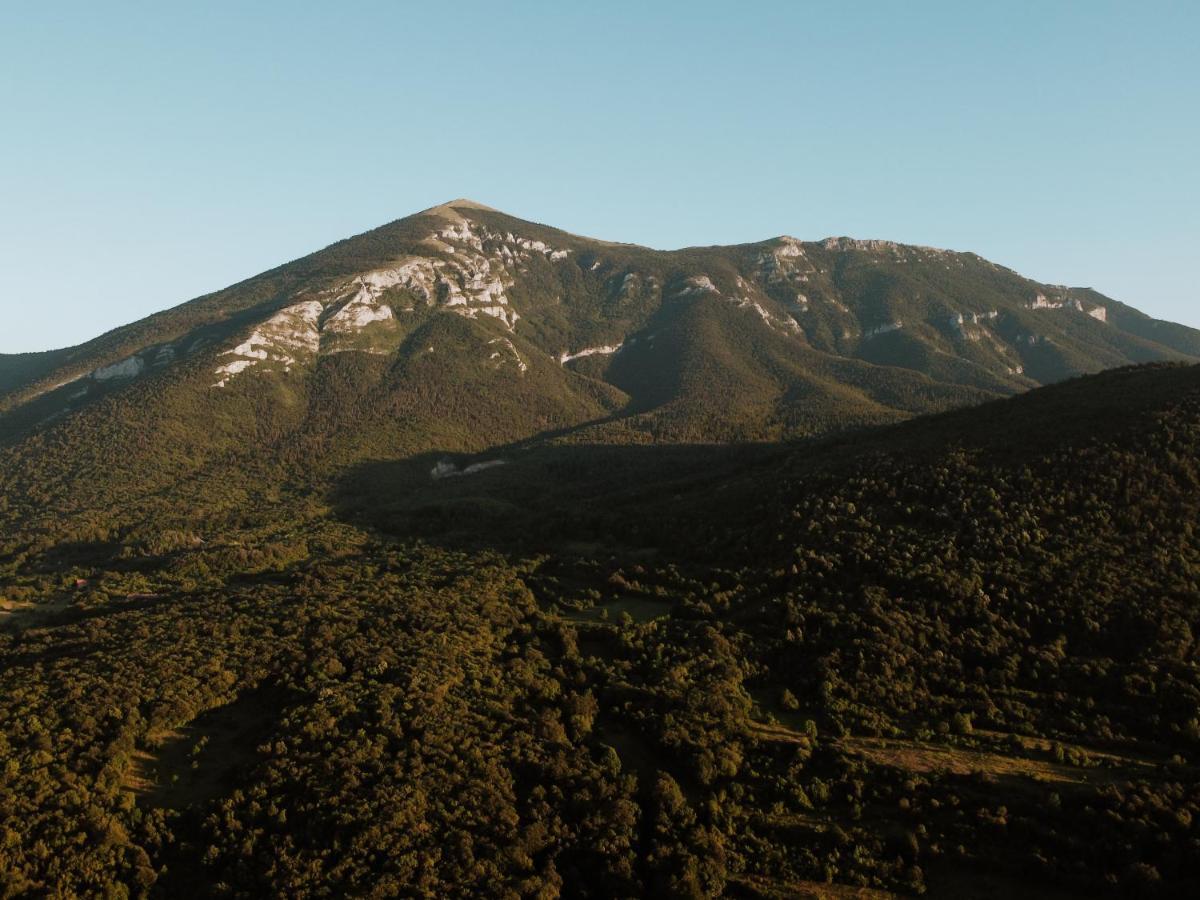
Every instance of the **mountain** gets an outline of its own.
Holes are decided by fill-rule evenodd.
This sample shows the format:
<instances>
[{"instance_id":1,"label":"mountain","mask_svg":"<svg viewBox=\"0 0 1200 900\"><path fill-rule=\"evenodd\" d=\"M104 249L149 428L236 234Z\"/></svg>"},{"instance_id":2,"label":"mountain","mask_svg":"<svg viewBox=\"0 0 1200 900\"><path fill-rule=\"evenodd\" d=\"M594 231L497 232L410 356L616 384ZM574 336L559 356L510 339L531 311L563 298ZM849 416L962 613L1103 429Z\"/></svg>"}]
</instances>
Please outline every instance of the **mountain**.
<instances>
[{"instance_id":1,"label":"mountain","mask_svg":"<svg viewBox=\"0 0 1200 900\"><path fill-rule=\"evenodd\" d=\"M1038 284L972 254L843 237L808 243L784 237L753 244L666 252L582 238L460 199L410 216L67 350L0 358L0 483L26 517L84 531L111 514L116 489L127 526L176 485L188 484L197 496L224 495L240 483L241 499L327 477L356 462L428 452L471 452L551 434L562 440L625 444L792 439L903 419L1005 396L1063 378L1136 362L1200 359L1200 332L1155 320L1093 291Z\"/></svg>"},{"instance_id":2,"label":"mountain","mask_svg":"<svg viewBox=\"0 0 1200 900\"><path fill-rule=\"evenodd\" d=\"M1094 291L1037 284L972 254L843 237L806 243L785 236L755 244L664 252L582 238L459 199L387 225L223 290L111 332L71 351L2 359L3 408L9 410L54 393L53 412L77 408L115 385L184 369L212 387L249 391L265 380L291 385L310 380L342 353L369 354L412 366L438 335L463 369L487 369L547 380L542 393L580 394L633 419L627 426L675 439L696 429L695 415L717 413L721 427L758 435L824 431L822 410L851 408L833 420L882 420L1022 389L1120 364L1200 356L1200 332L1151 319ZM608 388L581 387L572 374L603 382ZM562 379L549 379L550 362L562 369ZM458 314L452 324L438 318L441 313ZM719 410L714 400L735 402Z\"/></svg>"},{"instance_id":3,"label":"mountain","mask_svg":"<svg viewBox=\"0 0 1200 900\"><path fill-rule=\"evenodd\" d=\"M1042 286L969 254L842 238L663 252L581 238L459 200L383 227L70 349L0 358L0 897L216 897L443 896L630 897L1195 897L1200 890L1200 464L1200 334L1146 316L1089 290Z\"/></svg>"}]
</instances>

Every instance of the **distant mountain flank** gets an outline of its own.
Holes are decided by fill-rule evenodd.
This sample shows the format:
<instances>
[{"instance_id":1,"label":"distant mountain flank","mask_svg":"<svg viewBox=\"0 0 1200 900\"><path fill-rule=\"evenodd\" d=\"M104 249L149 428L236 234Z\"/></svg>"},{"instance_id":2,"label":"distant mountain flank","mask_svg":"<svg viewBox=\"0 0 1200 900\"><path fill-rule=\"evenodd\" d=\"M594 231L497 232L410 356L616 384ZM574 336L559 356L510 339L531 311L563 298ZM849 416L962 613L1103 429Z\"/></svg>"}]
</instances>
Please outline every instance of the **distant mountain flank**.
<instances>
[{"instance_id":1,"label":"distant mountain flank","mask_svg":"<svg viewBox=\"0 0 1200 900\"><path fill-rule=\"evenodd\" d=\"M513 217L473 201L456 200L393 222L66 350L0 357L0 451L17 474L27 464L59 473L50 479L69 506L86 503L93 486L78 481L80 468L127 476L147 489L231 467L263 466L273 474L290 461L328 472L366 458L388 458L432 451L471 452L531 439L615 443L785 440L900 420L1010 395L1073 376L1146 361L1200 362L1200 332L1152 318L1092 290L1040 284L970 253L843 237L808 242L785 236L750 244L665 251L599 241Z\"/></svg>"},{"instance_id":2,"label":"distant mountain flank","mask_svg":"<svg viewBox=\"0 0 1200 900\"><path fill-rule=\"evenodd\" d=\"M852 387L865 404L908 413L867 384L881 377L865 366L891 368L894 380L917 381L936 394L938 387L1001 394L1125 363L1200 357L1200 331L1156 321L1093 291L1035 283L972 254L843 236L810 243L786 236L748 245L664 251L595 241L517 219L463 198L384 226L214 294L127 326L70 351L0 358L0 408L7 409L70 385L69 403L86 399L94 389L159 371L181 357L209 354L214 385L223 388L245 373L304 376L322 355L351 351L392 355L437 312L454 314L521 338L508 355L523 362L520 350L568 363L599 356L629 388L648 367L678 374L678 361L647 360L658 330L685 327L691 340L697 319L717 319L736 309L748 321L722 325L749 331L746 342L767 341L784 369L822 370L834 365L849 371L822 374L821 380ZM788 408L787 392L812 380L795 371L770 373L774 407ZM592 359L585 374L610 382ZM762 359L740 361L764 375Z\"/></svg>"}]
</instances>

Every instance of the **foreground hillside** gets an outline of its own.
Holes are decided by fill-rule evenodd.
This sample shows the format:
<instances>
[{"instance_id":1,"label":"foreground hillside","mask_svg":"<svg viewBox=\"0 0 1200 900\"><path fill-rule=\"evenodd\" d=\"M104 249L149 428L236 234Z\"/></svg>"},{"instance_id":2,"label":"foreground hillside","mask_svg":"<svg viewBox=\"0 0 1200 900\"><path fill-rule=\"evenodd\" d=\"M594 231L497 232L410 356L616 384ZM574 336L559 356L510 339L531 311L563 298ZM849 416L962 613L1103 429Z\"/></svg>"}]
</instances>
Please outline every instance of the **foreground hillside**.
<instances>
[{"instance_id":1,"label":"foreground hillside","mask_svg":"<svg viewBox=\"0 0 1200 900\"><path fill-rule=\"evenodd\" d=\"M287 474L249 504L247 484L180 480L158 501L108 480L96 495L137 498L139 514L89 512L95 534L63 534L50 512L10 491L4 495L11 522L0 567L8 612L0 631L0 881L6 895L319 896L407 894L525 896L838 896L836 885L929 896L1195 896L1200 889L1200 717L1200 537L1200 367L1154 366L1107 372L966 410L799 444L611 446L574 432L462 454L463 444L435 443L422 456L366 458L313 494L299 458L274 463ZM70 490L107 470L82 456Z\"/></svg>"}]
</instances>

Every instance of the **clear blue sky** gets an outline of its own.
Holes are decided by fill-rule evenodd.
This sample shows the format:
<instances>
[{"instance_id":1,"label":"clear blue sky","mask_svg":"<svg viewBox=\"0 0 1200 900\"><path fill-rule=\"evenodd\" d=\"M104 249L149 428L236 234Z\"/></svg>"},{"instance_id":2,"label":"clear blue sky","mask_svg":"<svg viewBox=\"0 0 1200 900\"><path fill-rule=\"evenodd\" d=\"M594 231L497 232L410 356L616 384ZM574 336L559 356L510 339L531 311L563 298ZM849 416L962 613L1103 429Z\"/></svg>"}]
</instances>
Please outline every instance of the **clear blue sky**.
<instances>
[{"instance_id":1,"label":"clear blue sky","mask_svg":"<svg viewBox=\"0 0 1200 900\"><path fill-rule=\"evenodd\" d=\"M1200 2L960 3L948 3L268 3L7 3L0 29L0 255L0 353L67 345L236 281L335 240L461 195L578 233L663 247L749 241L785 233L808 239L843 233L972 250L1043 281L1091 286L1157 315L1200 326Z\"/></svg>"}]
</instances>

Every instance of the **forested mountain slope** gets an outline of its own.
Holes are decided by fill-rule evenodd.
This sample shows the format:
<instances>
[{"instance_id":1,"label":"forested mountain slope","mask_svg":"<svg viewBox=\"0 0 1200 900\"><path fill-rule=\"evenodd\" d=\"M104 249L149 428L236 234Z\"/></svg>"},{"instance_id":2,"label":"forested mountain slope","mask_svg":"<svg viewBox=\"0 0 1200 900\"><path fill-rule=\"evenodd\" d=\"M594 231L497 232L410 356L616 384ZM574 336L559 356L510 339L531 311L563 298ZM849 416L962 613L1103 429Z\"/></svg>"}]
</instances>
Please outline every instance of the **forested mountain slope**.
<instances>
[{"instance_id":1,"label":"forested mountain slope","mask_svg":"<svg viewBox=\"0 0 1200 900\"><path fill-rule=\"evenodd\" d=\"M805 243L786 236L748 245L661 251L580 237L460 200L410 216L67 350L0 358L0 523L10 552L29 534L41 542L98 540L164 514L215 520L272 503L280 491L325 491L350 465L436 453L476 452L557 434L585 444L640 444L791 440L892 422L1009 395L1070 376L1136 362L1200 359L1200 332L1155 320L1094 292L1035 283L972 254L845 237Z\"/></svg>"},{"instance_id":2,"label":"forested mountain slope","mask_svg":"<svg viewBox=\"0 0 1200 900\"><path fill-rule=\"evenodd\" d=\"M173 482L154 493L106 479L110 458L84 455L63 485L37 482L46 508L6 489L9 522L0 572L11 611L0 631L0 875L7 894L305 897L373 893L607 896L821 896L824 883L927 896L1194 896L1199 888L1200 624L1200 367L1160 364L1103 372L964 410L790 443L633 445L587 441L613 424L478 446L450 432L385 456L366 443L314 487L313 468L325 430L269 393L240 400L269 418L257 437L276 449L260 471ZM140 510L88 513L96 533L64 536L52 504L92 480L94 494ZM34 440L53 455L82 415L20 442L5 476L13 480ZM145 437L187 457L169 431ZM336 403L323 421L354 421Z\"/></svg>"}]
</instances>

